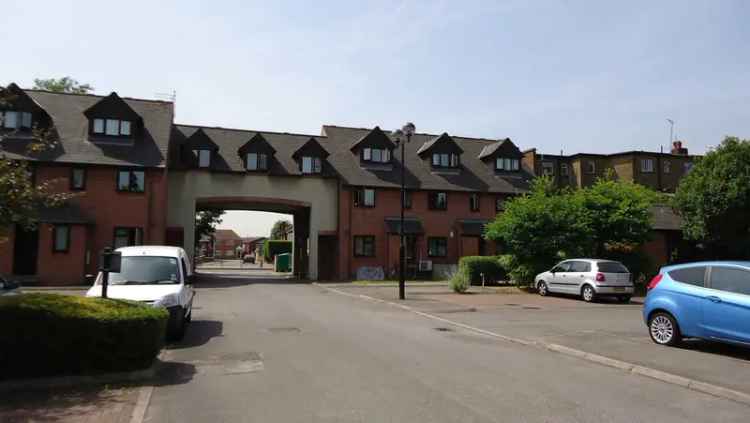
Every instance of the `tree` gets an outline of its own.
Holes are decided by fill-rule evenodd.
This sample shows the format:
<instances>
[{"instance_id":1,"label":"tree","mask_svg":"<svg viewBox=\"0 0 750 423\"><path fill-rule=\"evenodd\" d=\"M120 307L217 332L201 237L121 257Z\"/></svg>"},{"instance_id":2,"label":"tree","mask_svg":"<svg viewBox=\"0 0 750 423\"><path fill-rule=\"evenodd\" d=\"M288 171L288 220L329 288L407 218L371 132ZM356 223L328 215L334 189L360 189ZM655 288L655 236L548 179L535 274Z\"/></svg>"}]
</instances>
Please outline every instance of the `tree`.
<instances>
[{"instance_id":1,"label":"tree","mask_svg":"<svg viewBox=\"0 0 750 423\"><path fill-rule=\"evenodd\" d=\"M750 140L741 140L736 137L726 137L718 148L696 161L692 169L681 181L676 191L673 203L683 221L683 234L688 239L702 243L707 252L715 258L726 258L745 259L750 258Z\"/></svg>"},{"instance_id":2,"label":"tree","mask_svg":"<svg viewBox=\"0 0 750 423\"><path fill-rule=\"evenodd\" d=\"M0 242L6 242L11 229L16 225L30 230L35 228L38 221L39 210L44 207L57 207L74 195L67 193L53 193L54 180L37 183L32 179L32 172L27 161L9 158L3 149L3 139L14 137L15 131L0 133L0 205ZM31 138L27 141L26 151L27 155L31 156L55 147L57 143L56 133L53 128L40 128L35 125L31 132ZM0 88L0 108L10 107L17 96L10 88ZM0 128L3 120L0 116Z\"/></svg>"},{"instance_id":3,"label":"tree","mask_svg":"<svg viewBox=\"0 0 750 423\"><path fill-rule=\"evenodd\" d=\"M195 234L194 242L197 247L201 239L205 236L212 235L215 231L218 224L222 223L222 219L221 216L226 212L223 210L204 210L196 213Z\"/></svg>"},{"instance_id":4,"label":"tree","mask_svg":"<svg viewBox=\"0 0 750 423\"><path fill-rule=\"evenodd\" d=\"M286 220L280 220L275 222L271 230L270 237L271 240L287 240L288 234L293 231L293 225L290 221Z\"/></svg>"},{"instance_id":5,"label":"tree","mask_svg":"<svg viewBox=\"0 0 750 423\"><path fill-rule=\"evenodd\" d=\"M66 76L58 79L54 78L44 79L34 79L34 88L44 90L64 93L85 94L95 90L92 86L88 84L81 85L78 81L70 77Z\"/></svg>"}]
</instances>

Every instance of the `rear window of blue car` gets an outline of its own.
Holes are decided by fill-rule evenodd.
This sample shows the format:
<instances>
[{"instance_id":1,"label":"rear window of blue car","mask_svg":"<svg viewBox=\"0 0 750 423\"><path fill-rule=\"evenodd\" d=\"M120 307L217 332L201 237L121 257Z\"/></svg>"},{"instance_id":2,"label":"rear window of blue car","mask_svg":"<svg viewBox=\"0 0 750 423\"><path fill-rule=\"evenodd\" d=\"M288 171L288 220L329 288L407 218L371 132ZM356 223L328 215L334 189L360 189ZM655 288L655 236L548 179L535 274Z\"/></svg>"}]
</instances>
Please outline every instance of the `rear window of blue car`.
<instances>
[{"instance_id":1,"label":"rear window of blue car","mask_svg":"<svg viewBox=\"0 0 750 423\"><path fill-rule=\"evenodd\" d=\"M692 285L699 286L703 287L704 285L706 266L695 266L697 267L692 267L676 269L668 272L669 276L675 281Z\"/></svg>"}]
</instances>

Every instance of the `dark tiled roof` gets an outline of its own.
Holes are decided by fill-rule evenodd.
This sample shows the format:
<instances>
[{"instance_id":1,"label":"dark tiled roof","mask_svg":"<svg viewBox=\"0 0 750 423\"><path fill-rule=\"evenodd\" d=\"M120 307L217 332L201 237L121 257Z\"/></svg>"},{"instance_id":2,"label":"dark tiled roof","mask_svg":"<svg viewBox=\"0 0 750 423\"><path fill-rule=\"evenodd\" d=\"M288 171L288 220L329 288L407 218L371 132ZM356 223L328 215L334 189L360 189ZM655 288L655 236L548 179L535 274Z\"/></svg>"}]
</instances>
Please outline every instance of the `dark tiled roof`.
<instances>
[{"instance_id":1,"label":"dark tiled roof","mask_svg":"<svg viewBox=\"0 0 750 423\"><path fill-rule=\"evenodd\" d=\"M496 152L500 151L511 154L512 157L519 158L523 155L515 144L508 138L494 142L483 147L483 148L478 157L480 159L485 159L493 156Z\"/></svg>"},{"instance_id":2,"label":"dark tiled roof","mask_svg":"<svg viewBox=\"0 0 750 423\"><path fill-rule=\"evenodd\" d=\"M677 231L681 230L682 220L680 216L674 212L672 208L666 205L658 205L651 208L652 219L652 228L658 230L668 230Z\"/></svg>"},{"instance_id":3,"label":"dark tiled roof","mask_svg":"<svg viewBox=\"0 0 750 423\"><path fill-rule=\"evenodd\" d=\"M464 151L461 157L461 172L457 174L442 174L432 171L430 163L417 156L417 150L423 145L437 136L430 134L415 134L407 145L406 156L406 183L408 188L432 190L477 191L504 193L522 193L527 191L532 175L522 171L512 175L505 174L496 175L493 168L479 159L480 152L486 147L498 142L494 140L452 136L453 141ZM349 149L353 142L361 139L371 131L368 129L331 126L324 126L324 134L328 136L323 146L332 154L328 159L346 184L358 186L384 187L395 188L400 186L400 148L393 151L393 169L376 170L364 169L360 166L359 157Z\"/></svg>"},{"instance_id":4,"label":"dark tiled roof","mask_svg":"<svg viewBox=\"0 0 750 423\"><path fill-rule=\"evenodd\" d=\"M76 203L69 202L59 207L44 207L39 210L39 221L44 223L59 224L90 224L94 222Z\"/></svg>"},{"instance_id":5,"label":"dark tiled roof","mask_svg":"<svg viewBox=\"0 0 750 423\"><path fill-rule=\"evenodd\" d=\"M463 220L459 220L458 222L461 227L461 231L463 235L482 236L485 230L485 227L489 221L482 219L465 219Z\"/></svg>"},{"instance_id":6,"label":"dark tiled roof","mask_svg":"<svg viewBox=\"0 0 750 423\"><path fill-rule=\"evenodd\" d=\"M217 240L241 240L241 237L234 231L230 229L217 229L214 233L214 238Z\"/></svg>"},{"instance_id":7,"label":"dark tiled roof","mask_svg":"<svg viewBox=\"0 0 750 423\"><path fill-rule=\"evenodd\" d=\"M404 234L423 234L424 230L420 219L415 217L404 217ZM386 217L385 221L387 233L396 234L400 234L400 217Z\"/></svg>"},{"instance_id":8,"label":"dark tiled roof","mask_svg":"<svg viewBox=\"0 0 750 423\"><path fill-rule=\"evenodd\" d=\"M444 132L444 133L439 136L434 137L423 144L417 151L418 156L430 151L435 145L443 143L452 144L454 145L457 153L463 153L462 149L454 142L451 136Z\"/></svg>"},{"instance_id":9,"label":"dark tiled roof","mask_svg":"<svg viewBox=\"0 0 750 423\"><path fill-rule=\"evenodd\" d=\"M10 158L73 163L155 167L162 167L166 165L166 158L173 116L173 104L170 102L124 98L122 100L143 119L144 129L142 137L119 145L115 142L103 143L94 143L89 140L88 127L88 117L83 113L106 97L91 95L66 94L32 90L24 90L28 95L51 116L59 139L58 147L30 157L25 150L29 139L17 139L9 138L3 141L3 150Z\"/></svg>"}]
</instances>

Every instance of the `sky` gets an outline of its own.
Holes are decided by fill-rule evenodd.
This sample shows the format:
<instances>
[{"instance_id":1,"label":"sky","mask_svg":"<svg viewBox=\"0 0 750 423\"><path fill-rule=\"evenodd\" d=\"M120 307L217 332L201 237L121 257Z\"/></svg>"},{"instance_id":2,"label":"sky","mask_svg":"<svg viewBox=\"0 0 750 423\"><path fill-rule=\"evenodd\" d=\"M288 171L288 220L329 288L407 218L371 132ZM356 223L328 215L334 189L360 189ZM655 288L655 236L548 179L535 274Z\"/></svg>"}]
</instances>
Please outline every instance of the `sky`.
<instances>
[{"instance_id":1,"label":"sky","mask_svg":"<svg viewBox=\"0 0 750 423\"><path fill-rule=\"evenodd\" d=\"M281 220L287 220L293 223L293 216L277 213L253 211L235 210L228 210L222 217L222 222L215 227L218 229L233 229L240 237L269 237L271 228L276 221Z\"/></svg>"},{"instance_id":2,"label":"sky","mask_svg":"<svg viewBox=\"0 0 750 423\"><path fill-rule=\"evenodd\" d=\"M34 78L70 76L95 87L96 93L149 98L176 91L176 122L180 123L287 132L318 134L323 124L392 129L412 120L420 132L492 138L510 137L521 149L536 147L540 153L611 152L669 148L669 119L675 120L675 137L682 140L692 153L703 153L729 135L750 138L750 4L744 0L667 1L416 1L151 1L4 1L0 22L0 39L4 39L0 82L31 86Z\"/></svg>"}]
</instances>

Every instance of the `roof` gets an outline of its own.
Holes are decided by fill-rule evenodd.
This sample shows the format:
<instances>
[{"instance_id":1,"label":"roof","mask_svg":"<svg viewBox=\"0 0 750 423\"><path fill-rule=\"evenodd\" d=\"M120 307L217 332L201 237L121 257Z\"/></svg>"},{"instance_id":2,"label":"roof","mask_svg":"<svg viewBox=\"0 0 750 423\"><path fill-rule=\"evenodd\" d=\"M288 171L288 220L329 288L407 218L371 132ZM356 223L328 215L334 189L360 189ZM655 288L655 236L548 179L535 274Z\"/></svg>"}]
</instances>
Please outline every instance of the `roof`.
<instances>
[{"instance_id":1,"label":"roof","mask_svg":"<svg viewBox=\"0 0 750 423\"><path fill-rule=\"evenodd\" d=\"M519 158L523 155L515 144L508 138L497 141L487 145L483 147L478 157L481 159L485 159L490 157L498 151L503 151L507 152L511 154L515 157Z\"/></svg>"},{"instance_id":2,"label":"roof","mask_svg":"<svg viewBox=\"0 0 750 423\"><path fill-rule=\"evenodd\" d=\"M432 138L424 143L417 151L418 156L428 152L436 145L442 144L446 144L450 145L455 148L457 153L463 153L462 149L455 143L450 135L445 132L440 135Z\"/></svg>"},{"instance_id":3,"label":"roof","mask_svg":"<svg viewBox=\"0 0 750 423\"><path fill-rule=\"evenodd\" d=\"M94 222L78 205L72 202L68 202L58 207L44 207L39 210L39 221L44 223L61 224L90 224Z\"/></svg>"},{"instance_id":4,"label":"roof","mask_svg":"<svg viewBox=\"0 0 750 423\"><path fill-rule=\"evenodd\" d=\"M476 191L502 193L522 193L527 191L532 175L522 171L515 174L495 174L494 168L479 159L480 152L487 146L496 143L496 140L450 136L453 140L464 152L461 157L461 172L449 174L433 172L429 162L422 159L416 153L422 145L436 137L436 135L419 133L412 136L411 142L406 144L406 187L413 189L459 191ZM400 188L400 172L394 171L400 164L400 151L393 154L393 168L380 170L363 169L360 165L358 156L349 149L352 143L364 138L372 129L356 128L325 125L322 132L328 137L320 143L331 153L328 160L347 185L392 188Z\"/></svg>"},{"instance_id":5,"label":"roof","mask_svg":"<svg viewBox=\"0 0 750 423\"><path fill-rule=\"evenodd\" d=\"M228 240L232 239L236 240L240 240L242 239L234 230L228 229L217 229L214 233L214 238L217 240Z\"/></svg>"},{"instance_id":6,"label":"roof","mask_svg":"<svg viewBox=\"0 0 750 423\"><path fill-rule=\"evenodd\" d=\"M260 236L262 237L243 237L241 238L243 242L250 243L256 242L267 239L267 237Z\"/></svg>"},{"instance_id":7,"label":"roof","mask_svg":"<svg viewBox=\"0 0 750 423\"><path fill-rule=\"evenodd\" d=\"M143 119L143 136L129 144L117 145L113 143L94 143L90 141L88 132L89 124L85 112L107 97L85 94L56 93L38 90L24 90L52 119L59 138L58 147L39 154L27 155L26 148L29 138L21 139L10 137L3 140L3 150L9 158L70 163L115 165L122 166L165 167L166 158L173 118L173 103L162 101L125 98L120 99Z\"/></svg>"},{"instance_id":8,"label":"roof","mask_svg":"<svg viewBox=\"0 0 750 423\"><path fill-rule=\"evenodd\" d=\"M181 247L167 246L129 246L118 248L116 251L120 252L124 256L151 256L174 257L179 257L187 255Z\"/></svg>"},{"instance_id":9,"label":"roof","mask_svg":"<svg viewBox=\"0 0 750 423\"><path fill-rule=\"evenodd\" d=\"M404 217L404 234L423 234L424 230L420 219L415 217ZM386 217L384 220L386 225L387 233L396 234L400 234L400 217Z\"/></svg>"},{"instance_id":10,"label":"roof","mask_svg":"<svg viewBox=\"0 0 750 423\"><path fill-rule=\"evenodd\" d=\"M681 230L682 220L680 216L670 207L666 205L656 205L651 208L652 220L652 228L658 230L670 230L677 231Z\"/></svg>"}]
</instances>

